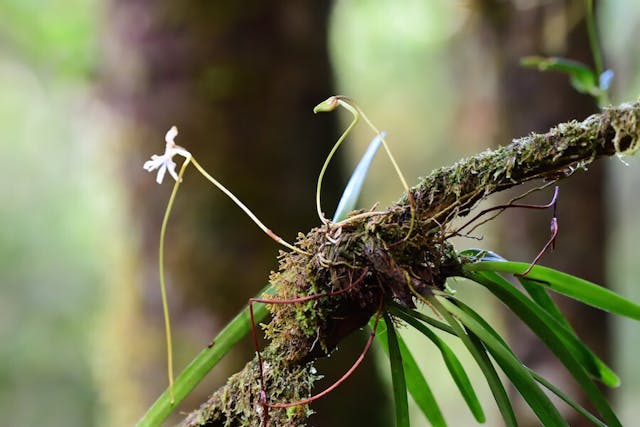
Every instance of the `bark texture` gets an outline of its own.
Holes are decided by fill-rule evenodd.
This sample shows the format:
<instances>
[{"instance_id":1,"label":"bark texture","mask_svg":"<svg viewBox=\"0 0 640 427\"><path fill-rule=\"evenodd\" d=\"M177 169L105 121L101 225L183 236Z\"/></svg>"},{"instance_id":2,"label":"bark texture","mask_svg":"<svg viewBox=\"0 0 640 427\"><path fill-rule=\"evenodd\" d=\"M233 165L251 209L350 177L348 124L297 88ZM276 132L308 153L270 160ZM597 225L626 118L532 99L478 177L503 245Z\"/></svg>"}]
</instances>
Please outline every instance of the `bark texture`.
<instances>
[{"instance_id":1,"label":"bark texture","mask_svg":"<svg viewBox=\"0 0 640 427\"><path fill-rule=\"evenodd\" d=\"M544 134L534 134L515 140L511 144L461 161L451 167L436 170L411 189L416 208L414 232L405 240L411 221L411 210L406 196L395 205L382 212L355 212L347 220L314 229L296 242L306 254L293 252L281 255L279 272L272 275L271 281L278 291L274 298L284 299L346 289L345 294L297 304L271 306L273 318L265 330L270 342L262 353L266 396L269 403L293 402L310 395L315 376L312 361L330 353L342 338L363 325L385 302L396 301L411 307L413 303L405 278L407 273L418 292L429 293L430 289L441 288L447 278L460 274L460 261L447 239L456 233L450 220L468 214L476 203L494 193L534 180L556 180L568 177L590 166L598 157L634 153L640 146L640 102L607 109L580 122L563 123ZM304 405L291 410L266 408L261 393L259 362L255 358L236 374L203 405L187 417L183 425L255 426L263 424L268 413L269 424L280 426L306 426L309 409Z\"/></svg>"}]
</instances>

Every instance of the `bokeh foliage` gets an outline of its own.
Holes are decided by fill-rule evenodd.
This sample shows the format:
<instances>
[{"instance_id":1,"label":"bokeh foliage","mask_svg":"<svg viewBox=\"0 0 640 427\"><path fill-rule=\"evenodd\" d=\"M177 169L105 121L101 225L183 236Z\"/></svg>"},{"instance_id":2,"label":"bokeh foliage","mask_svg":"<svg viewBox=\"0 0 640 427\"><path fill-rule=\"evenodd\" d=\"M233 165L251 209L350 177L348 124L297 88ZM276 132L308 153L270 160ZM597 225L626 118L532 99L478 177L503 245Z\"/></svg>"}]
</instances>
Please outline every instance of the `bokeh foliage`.
<instances>
[{"instance_id":1,"label":"bokeh foliage","mask_svg":"<svg viewBox=\"0 0 640 427\"><path fill-rule=\"evenodd\" d=\"M108 215L110 190L96 155L99 151L94 127L89 126L87 80L95 67L98 14L93 1L36 1L8 0L0 3L0 120L3 167L0 188L0 365L0 411L3 425L89 426L94 424L98 397L89 363L94 314L100 306L100 287L107 273L102 256L110 250L104 230L111 224Z\"/></svg>"}]
</instances>

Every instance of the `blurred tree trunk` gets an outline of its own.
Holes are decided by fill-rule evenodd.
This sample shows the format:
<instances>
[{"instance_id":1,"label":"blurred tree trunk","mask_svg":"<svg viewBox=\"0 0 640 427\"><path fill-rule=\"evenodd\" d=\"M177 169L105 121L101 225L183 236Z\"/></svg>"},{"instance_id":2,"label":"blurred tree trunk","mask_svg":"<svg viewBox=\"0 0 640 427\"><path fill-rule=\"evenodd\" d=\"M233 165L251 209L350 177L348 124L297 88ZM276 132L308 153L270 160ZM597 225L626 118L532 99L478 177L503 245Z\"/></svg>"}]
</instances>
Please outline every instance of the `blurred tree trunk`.
<instances>
[{"instance_id":1,"label":"blurred tree trunk","mask_svg":"<svg viewBox=\"0 0 640 427\"><path fill-rule=\"evenodd\" d=\"M114 267L114 285L106 321L102 388L113 425L130 425L167 385L157 267L157 250L160 226L172 181L157 186L154 176L142 170L142 164L151 154L164 152L164 133L174 124L181 131L175 142L189 149L203 166L224 183L270 227L288 241L296 240L296 232L317 225L314 206L315 179L326 154L338 135L334 115L313 116L312 107L332 94L332 77L327 54L326 35L329 4L325 2L184 2L132 0L111 0L109 9L104 76L105 95L126 136L122 146L122 181L131 209L133 231L139 246ZM168 229L166 258L177 373L267 281L269 270L276 268L277 245L261 233L240 210L190 168L180 190ZM320 412L312 421L319 425L379 425L383 398L371 362L353 379L314 407ZM247 340L245 348L216 369L206 389L200 388L179 411L191 410L253 355L253 347ZM353 340L320 371L331 379L344 371L357 356L364 341ZM330 216L340 192L335 167L325 183L324 204Z\"/></svg>"},{"instance_id":2,"label":"blurred tree trunk","mask_svg":"<svg viewBox=\"0 0 640 427\"><path fill-rule=\"evenodd\" d=\"M552 73L543 73L519 67L520 58L528 55L561 56L592 64L592 59L585 23L585 2L581 0L546 2L529 2L525 9L524 2L487 1L478 2L483 7L484 36L494 40L498 84L500 117L504 133L502 140L531 132L544 131L555 123L586 116L597 111L594 99L578 93L571 87L566 76ZM561 182L558 215L560 233L557 242L556 252L545 255L541 263L606 286L605 276L606 234L603 162L591 165L587 174L577 170L574 178ZM531 260L548 240L550 213L513 211L505 214L501 220L504 252L511 260ZM591 408L584 396L562 366L519 321L508 321L510 339L524 363L559 385L580 403ZM610 360L609 322L605 313L578 303L560 299L559 303L579 335L605 361ZM519 417L523 426L536 426L538 422L520 398ZM568 423L573 426L590 425L586 420L565 406ZM528 199L540 203L547 203L553 194L551 189Z\"/></svg>"}]
</instances>

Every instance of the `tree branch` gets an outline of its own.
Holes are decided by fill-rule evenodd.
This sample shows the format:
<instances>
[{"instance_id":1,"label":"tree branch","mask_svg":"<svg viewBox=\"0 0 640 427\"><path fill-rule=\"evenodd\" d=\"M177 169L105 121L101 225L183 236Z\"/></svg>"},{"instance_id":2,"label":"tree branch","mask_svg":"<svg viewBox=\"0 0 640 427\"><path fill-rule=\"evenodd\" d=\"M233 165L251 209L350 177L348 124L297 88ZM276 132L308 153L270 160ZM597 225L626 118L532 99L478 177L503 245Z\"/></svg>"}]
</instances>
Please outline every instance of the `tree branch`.
<instances>
[{"instance_id":1,"label":"tree branch","mask_svg":"<svg viewBox=\"0 0 640 427\"><path fill-rule=\"evenodd\" d=\"M270 306L272 320L264 329L270 344L262 351L266 393L269 403L295 402L307 398L317 377L312 366L313 359L328 355L340 340L353 331L363 326L377 309L380 300L394 300L411 307L414 301L406 283L405 272L410 275L413 287L425 295L435 288L443 288L446 278L460 274L460 265L456 253L446 239L451 236L450 224L454 218L465 215L481 200L494 193L536 179L555 180L570 176L575 170L584 169L599 157L635 153L640 146L640 102L609 108L580 122L562 123L544 134L533 134L513 141L510 145L487 151L431 173L411 190L416 204L416 222L413 234L405 240L411 216L406 196L393 206L382 212L354 212L347 220L314 229L298 239L298 245L312 256L293 252L280 255L280 272L272 274L270 281L277 289L276 299L289 299L346 289L358 280L358 284L343 294L300 303ZM263 424L266 411L262 401L258 360L254 358L198 409L183 421L186 426L209 425L257 426ZM268 409L269 425L286 426L305 426L309 412L306 406L289 409Z\"/></svg>"}]
</instances>

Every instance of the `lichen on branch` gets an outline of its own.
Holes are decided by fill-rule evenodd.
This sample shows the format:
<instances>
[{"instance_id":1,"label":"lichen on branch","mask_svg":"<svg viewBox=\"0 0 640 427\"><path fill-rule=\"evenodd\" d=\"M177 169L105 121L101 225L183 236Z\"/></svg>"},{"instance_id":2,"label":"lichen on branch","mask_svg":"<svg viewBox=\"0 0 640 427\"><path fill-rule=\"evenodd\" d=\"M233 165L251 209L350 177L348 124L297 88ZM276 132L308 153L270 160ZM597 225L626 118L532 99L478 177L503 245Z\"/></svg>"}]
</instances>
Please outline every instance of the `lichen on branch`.
<instances>
[{"instance_id":1,"label":"lichen on branch","mask_svg":"<svg viewBox=\"0 0 640 427\"><path fill-rule=\"evenodd\" d=\"M426 295L433 289L442 288L446 279L460 274L460 265L454 249L447 240L452 219L465 215L481 200L492 194L535 179L556 180L570 176L575 170L584 169L599 157L634 154L640 146L640 102L609 108L580 122L574 121L560 124L545 134L534 134L514 140L510 145L487 151L431 173L411 190L416 208L415 226L410 238L404 239L409 228L411 214L407 194L396 204L381 212L355 212L343 222L326 224L299 237L297 244L306 253L292 252L281 254L279 271L269 278L277 290L274 299L289 299L348 289L339 295L292 304L269 305L273 319L263 328L270 343L262 352L267 398L270 403L296 402L309 396L316 378L313 361L330 353L342 338L365 324L378 308L381 301L395 301L408 306L415 304L405 279L407 273L416 291ZM265 409L262 403L258 360L255 358L236 374L205 403L185 419L183 425L256 426L264 422ZM311 411L307 406L287 409L268 409L269 425L280 426L304 426Z\"/></svg>"}]
</instances>

